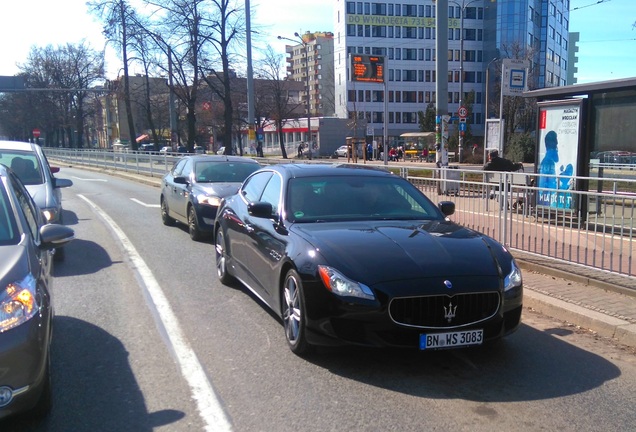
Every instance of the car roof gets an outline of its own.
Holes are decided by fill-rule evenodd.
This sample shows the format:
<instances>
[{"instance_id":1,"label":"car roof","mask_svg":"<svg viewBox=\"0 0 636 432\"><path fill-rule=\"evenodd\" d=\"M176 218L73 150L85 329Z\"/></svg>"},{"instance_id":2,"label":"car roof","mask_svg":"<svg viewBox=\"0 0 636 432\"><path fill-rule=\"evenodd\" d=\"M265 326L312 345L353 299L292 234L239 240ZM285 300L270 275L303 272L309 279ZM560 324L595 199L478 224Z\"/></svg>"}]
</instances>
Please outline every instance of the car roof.
<instances>
[{"instance_id":1,"label":"car roof","mask_svg":"<svg viewBox=\"0 0 636 432\"><path fill-rule=\"evenodd\" d=\"M200 161L216 161L223 162L221 161L234 162L239 162L252 163L259 164L256 160L251 158L239 156L227 155L198 154L194 155L183 156L191 159L195 162Z\"/></svg>"},{"instance_id":2,"label":"car roof","mask_svg":"<svg viewBox=\"0 0 636 432\"><path fill-rule=\"evenodd\" d=\"M265 169L273 169L279 172L284 176L289 177L304 177L331 176L352 175L357 176L361 175L379 177L394 175L389 171L383 167L371 166L362 166L354 164L341 163L327 164L293 164L278 164L262 168Z\"/></svg>"},{"instance_id":3,"label":"car roof","mask_svg":"<svg viewBox=\"0 0 636 432\"><path fill-rule=\"evenodd\" d=\"M37 144L26 142L14 141L4 140L0 140L0 148L2 149L11 150L34 151L34 146Z\"/></svg>"}]
</instances>

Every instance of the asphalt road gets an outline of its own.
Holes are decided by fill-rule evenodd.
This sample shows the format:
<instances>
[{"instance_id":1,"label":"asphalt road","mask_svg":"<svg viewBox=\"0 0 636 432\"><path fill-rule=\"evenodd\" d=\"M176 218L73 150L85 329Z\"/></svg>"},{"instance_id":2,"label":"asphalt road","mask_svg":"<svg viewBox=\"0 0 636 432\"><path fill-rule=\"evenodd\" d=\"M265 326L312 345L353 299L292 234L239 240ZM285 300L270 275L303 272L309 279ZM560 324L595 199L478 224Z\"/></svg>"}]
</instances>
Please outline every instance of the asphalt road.
<instances>
[{"instance_id":1,"label":"asphalt road","mask_svg":"<svg viewBox=\"0 0 636 432\"><path fill-rule=\"evenodd\" d=\"M524 309L522 328L502 342L474 349L426 353L352 348L324 349L308 360L298 358L287 349L281 323L240 286L224 287L215 278L213 244L192 242L184 228L163 226L159 217L159 189L98 173L65 167L59 176L73 179L74 187L64 190L65 222L76 230L77 239L67 247L66 261L56 266L54 299L56 312L53 353L54 410L43 424L26 417L0 423L1 431L186 431L419 431L426 430L507 431L511 430L620 431L636 429L634 385L636 381L636 355L591 334Z\"/></svg>"}]
</instances>

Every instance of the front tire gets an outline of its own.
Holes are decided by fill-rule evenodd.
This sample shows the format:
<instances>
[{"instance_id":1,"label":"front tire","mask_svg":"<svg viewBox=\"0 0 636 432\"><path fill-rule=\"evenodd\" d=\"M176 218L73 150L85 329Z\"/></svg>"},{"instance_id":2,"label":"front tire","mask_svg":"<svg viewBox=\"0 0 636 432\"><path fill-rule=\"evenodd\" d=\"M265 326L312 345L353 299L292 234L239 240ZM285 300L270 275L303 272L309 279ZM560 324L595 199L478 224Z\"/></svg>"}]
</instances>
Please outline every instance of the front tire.
<instances>
[{"instance_id":1,"label":"front tire","mask_svg":"<svg viewBox=\"0 0 636 432\"><path fill-rule=\"evenodd\" d=\"M195 211L194 206L191 205L188 210L188 219L187 217L188 225L188 229L190 237L193 241L199 241L203 240L205 236L202 233L199 228L197 216Z\"/></svg>"},{"instance_id":2,"label":"front tire","mask_svg":"<svg viewBox=\"0 0 636 432\"><path fill-rule=\"evenodd\" d=\"M227 266L228 256L227 258L225 239L221 228L218 229L216 236L215 247L215 251L217 274L219 280L222 284L227 285L231 284L235 279L228 273Z\"/></svg>"},{"instance_id":3,"label":"front tire","mask_svg":"<svg viewBox=\"0 0 636 432\"><path fill-rule=\"evenodd\" d=\"M284 326L285 334L289 347L294 354L301 356L310 353L313 347L306 341L306 313L304 293L300 277L294 269L288 271L283 283L282 316Z\"/></svg>"}]
</instances>

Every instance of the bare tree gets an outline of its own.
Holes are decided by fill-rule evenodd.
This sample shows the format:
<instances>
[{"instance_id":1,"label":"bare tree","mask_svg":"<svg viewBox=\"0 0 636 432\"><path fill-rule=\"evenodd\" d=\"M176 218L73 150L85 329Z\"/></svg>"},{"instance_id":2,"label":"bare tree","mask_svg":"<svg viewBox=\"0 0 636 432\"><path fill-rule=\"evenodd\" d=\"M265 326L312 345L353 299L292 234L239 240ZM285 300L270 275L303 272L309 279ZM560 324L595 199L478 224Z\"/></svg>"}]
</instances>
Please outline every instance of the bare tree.
<instances>
[{"instance_id":1,"label":"bare tree","mask_svg":"<svg viewBox=\"0 0 636 432\"><path fill-rule=\"evenodd\" d=\"M296 117L300 106L298 100L294 100L291 96L290 85L296 82L280 79L285 76L284 60L282 55L275 52L271 46L268 46L261 61L258 66L258 74L263 78L262 89L262 95L269 94L269 116L274 122L278 135L282 156L284 159L288 158L286 151L283 132L283 123L285 119Z\"/></svg>"},{"instance_id":2,"label":"bare tree","mask_svg":"<svg viewBox=\"0 0 636 432\"><path fill-rule=\"evenodd\" d=\"M158 32L163 34L162 39L169 48L169 64L173 70L173 82L175 95L186 106L187 140L188 151L193 151L196 137L196 106L201 80L202 59L206 57L210 49L212 34L218 25L215 13L216 2L208 0L156 0L147 2L161 8L165 15ZM208 3L212 3L211 7Z\"/></svg>"},{"instance_id":3,"label":"bare tree","mask_svg":"<svg viewBox=\"0 0 636 432\"><path fill-rule=\"evenodd\" d=\"M241 42L241 37L245 32L244 4L236 0L210 0L213 6L213 16L210 21L210 28L209 40L217 56L206 60L200 66L203 79L224 104L224 116L223 139L225 146L225 154L232 154L232 138L233 110L231 81L233 74L231 69L233 50L233 46Z\"/></svg>"},{"instance_id":4,"label":"bare tree","mask_svg":"<svg viewBox=\"0 0 636 432\"><path fill-rule=\"evenodd\" d=\"M84 143L85 120L92 113L86 106L86 101L89 95L87 89L104 79L104 62L103 53L92 49L83 42L77 45L69 44L55 48L51 45L44 48L33 47L25 63L20 66L22 73L30 87L40 89L37 96L29 96L24 100L31 101L37 98L40 109L31 111L23 121L27 124L33 124L29 117L34 118L34 113L40 112L39 121L43 123L47 129L46 139L51 141L51 135L56 134L57 144L64 143L72 146L83 147Z\"/></svg>"},{"instance_id":5,"label":"bare tree","mask_svg":"<svg viewBox=\"0 0 636 432\"><path fill-rule=\"evenodd\" d=\"M136 150L137 146L135 128L131 104L130 86L129 77L129 61L128 50L131 43L131 26L134 21L135 10L130 6L126 0L99 0L87 2L89 9L98 15L104 24L103 32L108 41L112 43L121 50L121 55L123 64L124 78L124 101L127 113L127 120L131 143L132 148Z\"/></svg>"}]
</instances>

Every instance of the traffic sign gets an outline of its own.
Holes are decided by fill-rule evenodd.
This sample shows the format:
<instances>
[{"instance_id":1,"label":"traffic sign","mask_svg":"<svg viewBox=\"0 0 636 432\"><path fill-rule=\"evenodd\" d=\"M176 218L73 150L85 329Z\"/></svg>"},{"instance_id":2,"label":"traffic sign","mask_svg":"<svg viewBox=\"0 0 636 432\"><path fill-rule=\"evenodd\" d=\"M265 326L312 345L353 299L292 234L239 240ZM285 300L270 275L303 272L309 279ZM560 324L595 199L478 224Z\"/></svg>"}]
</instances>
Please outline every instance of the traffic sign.
<instances>
[{"instance_id":1,"label":"traffic sign","mask_svg":"<svg viewBox=\"0 0 636 432\"><path fill-rule=\"evenodd\" d=\"M33 136L36 138L38 138L40 135L41 134L39 129L38 128L34 128L32 132Z\"/></svg>"},{"instance_id":2,"label":"traffic sign","mask_svg":"<svg viewBox=\"0 0 636 432\"><path fill-rule=\"evenodd\" d=\"M462 106L461 106L458 111L458 114L460 118L466 118L468 114L468 111L466 107Z\"/></svg>"}]
</instances>

